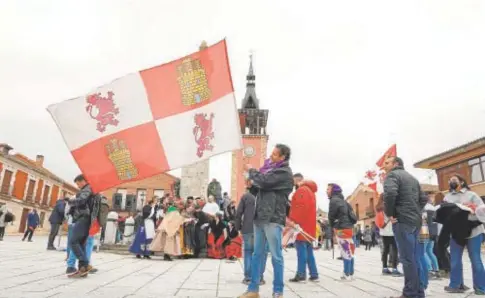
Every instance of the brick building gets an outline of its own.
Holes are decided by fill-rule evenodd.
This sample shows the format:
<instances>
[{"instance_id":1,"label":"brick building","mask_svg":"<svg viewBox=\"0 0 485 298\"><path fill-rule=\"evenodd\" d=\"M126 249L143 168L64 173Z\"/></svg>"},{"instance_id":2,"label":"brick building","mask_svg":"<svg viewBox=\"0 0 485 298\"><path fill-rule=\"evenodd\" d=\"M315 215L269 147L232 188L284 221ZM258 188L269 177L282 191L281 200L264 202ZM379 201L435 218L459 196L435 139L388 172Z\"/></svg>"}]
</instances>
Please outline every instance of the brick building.
<instances>
[{"instance_id":1,"label":"brick building","mask_svg":"<svg viewBox=\"0 0 485 298\"><path fill-rule=\"evenodd\" d=\"M167 193L173 194L173 188L178 178L167 173L164 173L142 180L124 183L114 188L102 192L111 202L112 209L123 214L137 210L140 210L147 201L155 196L160 197Z\"/></svg>"},{"instance_id":2,"label":"brick building","mask_svg":"<svg viewBox=\"0 0 485 298\"><path fill-rule=\"evenodd\" d=\"M44 156L38 154L34 161L19 153L11 154L13 148L7 144L1 143L0 148L0 205L6 204L8 209L15 215L16 219L13 225L7 225L6 233L23 233L26 228L26 221L28 213L34 208L38 210L40 221L40 226L37 233L43 234L50 230L50 225L48 219L57 200L68 196L72 196L77 192L77 188L57 176L44 167Z\"/></svg>"},{"instance_id":3,"label":"brick building","mask_svg":"<svg viewBox=\"0 0 485 298\"><path fill-rule=\"evenodd\" d=\"M375 191L367 186L361 183L357 187L351 195L346 199L350 203L354 210L358 220L358 224L362 227L369 224L374 220L376 213L375 207L377 204L379 199ZM421 184L422 189L433 201L435 195L439 192L438 187L439 186L427 184Z\"/></svg>"},{"instance_id":4,"label":"brick building","mask_svg":"<svg viewBox=\"0 0 485 298\"><path fill-rule=\"evenodd\" d=\"M484 198L485 196L485 138L481 138L468 143L438 154L430 157L418 162L414 165L417 168L435 170L438 180L439 191L446 192L448 189L448 182L450 177L456 173L464 177L467 181L471 189Z\"/></svg>"}]
</instances>

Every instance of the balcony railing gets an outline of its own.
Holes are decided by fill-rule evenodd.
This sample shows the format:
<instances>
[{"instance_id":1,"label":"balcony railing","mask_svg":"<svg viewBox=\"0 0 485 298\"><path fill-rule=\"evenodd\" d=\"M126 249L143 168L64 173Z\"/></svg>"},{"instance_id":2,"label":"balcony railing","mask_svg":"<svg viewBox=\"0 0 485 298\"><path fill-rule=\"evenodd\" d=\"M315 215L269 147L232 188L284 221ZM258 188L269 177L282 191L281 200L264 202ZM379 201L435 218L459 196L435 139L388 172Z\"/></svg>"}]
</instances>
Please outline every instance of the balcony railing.
<instances>
[{"instance_id":1,"label":"balcony railing","mask_svg":"<svg viewBox=\"0 0 485 298\"><path fill-rule=\"evenodd\" d=\"M367 207L365 211L366 211L366 216L369 218L375 217L376 213L374 207L372 206L368 206L370 207Z\"/></svg>"}]
</instances>

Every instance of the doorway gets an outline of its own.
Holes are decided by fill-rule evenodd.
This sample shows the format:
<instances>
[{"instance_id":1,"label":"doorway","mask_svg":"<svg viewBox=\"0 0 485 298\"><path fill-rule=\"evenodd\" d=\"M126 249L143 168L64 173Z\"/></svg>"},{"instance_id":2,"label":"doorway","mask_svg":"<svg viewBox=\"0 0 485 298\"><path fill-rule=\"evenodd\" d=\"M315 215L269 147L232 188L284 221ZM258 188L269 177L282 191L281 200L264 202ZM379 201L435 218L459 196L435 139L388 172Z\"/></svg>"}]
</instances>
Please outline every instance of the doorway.
<instances>
[{"instance_id":1,"label":"doorway","mask_svg":"<svg viewBox=\"0 0 485 298\"><path fill-rule=\"evenodd\" d=\"M27 208L23 208L22 215L20 221L19 229L19 233L23 233L25 232L27 223L28 215L30 211L31 210Z\"/></svg>"}]
</instances>

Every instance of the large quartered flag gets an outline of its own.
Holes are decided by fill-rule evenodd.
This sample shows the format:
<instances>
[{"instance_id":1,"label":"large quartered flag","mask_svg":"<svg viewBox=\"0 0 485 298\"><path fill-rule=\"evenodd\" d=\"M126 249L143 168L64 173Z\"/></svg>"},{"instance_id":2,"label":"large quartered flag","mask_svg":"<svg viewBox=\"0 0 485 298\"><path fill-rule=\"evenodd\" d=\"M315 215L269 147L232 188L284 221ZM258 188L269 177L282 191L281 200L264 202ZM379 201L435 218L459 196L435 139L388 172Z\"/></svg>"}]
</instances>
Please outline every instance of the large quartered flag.
<instances>
[{"instance_id":1,"label":"large quartered flag","mask_svg":"<svg viewBox=\"0 0 485 298\"><path fill-rule=\"evenodd\" d=\"M94 90L86 95L49 106L48 110L58 127L73 157L95 192L99 192L126 182L144 179L169 170L189 165L218 154L239 149L242 145L239 120L228 59L226 41L222 40L215 45L169 63L124 76Z\"/></svg>"}]
</instances>

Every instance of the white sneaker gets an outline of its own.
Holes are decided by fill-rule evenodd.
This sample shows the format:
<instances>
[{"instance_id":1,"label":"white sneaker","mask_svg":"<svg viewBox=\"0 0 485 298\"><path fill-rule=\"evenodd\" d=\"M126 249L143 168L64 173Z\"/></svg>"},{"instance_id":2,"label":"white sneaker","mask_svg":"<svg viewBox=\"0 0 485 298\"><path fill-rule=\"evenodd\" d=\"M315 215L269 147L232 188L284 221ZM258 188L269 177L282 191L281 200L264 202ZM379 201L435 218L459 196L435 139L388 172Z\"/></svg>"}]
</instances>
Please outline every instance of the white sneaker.
<instances>
[{"instance_id":1,"label":"white sneaker","mask_svg":"<svg viewBox=\"0 0 485 298\"><path fill-rule=\"evenodd\" d=\"M431 296L431 294L428 288L427 290L426 288L425 293L425 297Z\"/></svg>"},{"instance_id":2,"label":"white sneaker","mask_svg":"<svg viewBox=\"0 0 485 298\"><path fill-rule=\"evenodd\" d=\"M351 281L351 277L344 274L343 274L340 279L343 281Z\"/></svg>"}]
</instances>

